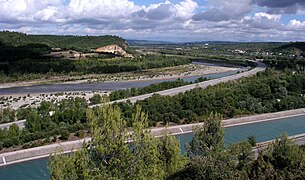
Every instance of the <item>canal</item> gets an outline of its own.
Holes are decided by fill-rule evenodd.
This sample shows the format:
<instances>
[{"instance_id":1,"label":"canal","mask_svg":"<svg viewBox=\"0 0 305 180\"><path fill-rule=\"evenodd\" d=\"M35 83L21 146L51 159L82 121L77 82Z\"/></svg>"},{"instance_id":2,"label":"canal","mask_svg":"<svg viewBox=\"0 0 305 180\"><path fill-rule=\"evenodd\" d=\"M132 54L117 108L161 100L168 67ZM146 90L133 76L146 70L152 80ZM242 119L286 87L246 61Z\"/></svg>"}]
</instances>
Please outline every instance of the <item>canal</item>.
<instances>
[{"instance_id":1,"label":"canal","mask_svg":"<svg viewBox=\"0 0 305 180\"><path fill-rule=\"evenodd\" d=\"M290 136L305 133L305 115L301 116L287 118L284 118L272 121L238 126L227 128L225 130L225 144L227 145L248 139L246 138L252 135L256 137L257 142L262 142L274 139L279 136L283 133L287 132ZM49 172L47 166L48 158L41 159L22 163L21 163L0 168L0 179L4 179L17 180L21 179L25 180L32 179L49 179ZM176 137L179 139L182 153L186 152L185 148L185 144L192 139L192 133L188 134L178 135Z\"/></svg>"}]
</instances>

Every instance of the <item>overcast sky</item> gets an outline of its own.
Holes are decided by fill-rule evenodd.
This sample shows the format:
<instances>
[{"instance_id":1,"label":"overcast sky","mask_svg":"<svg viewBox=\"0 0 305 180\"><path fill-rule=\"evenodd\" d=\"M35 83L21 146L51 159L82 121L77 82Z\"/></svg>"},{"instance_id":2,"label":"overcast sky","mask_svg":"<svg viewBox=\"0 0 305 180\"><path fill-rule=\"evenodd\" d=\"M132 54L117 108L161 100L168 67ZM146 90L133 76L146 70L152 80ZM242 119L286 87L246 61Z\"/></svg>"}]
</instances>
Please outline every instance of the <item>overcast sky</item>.
<instances>
[{"instance_id":1,"label":"overcast sky","mask_svg":"<svg viewBox=\"0 0 305 180\"><path fill-rule=\"evenodd\" d=\"M184 41L208 41L212 40L229 41L305 41L305 0L170 0L166 1L162 0L0 0L0 30L18 31L30 34L63 34L86 35L102 35L109 34L118 35L124 38L129 39L162 40L179 42Z\"/></svg>"}]
</instances>

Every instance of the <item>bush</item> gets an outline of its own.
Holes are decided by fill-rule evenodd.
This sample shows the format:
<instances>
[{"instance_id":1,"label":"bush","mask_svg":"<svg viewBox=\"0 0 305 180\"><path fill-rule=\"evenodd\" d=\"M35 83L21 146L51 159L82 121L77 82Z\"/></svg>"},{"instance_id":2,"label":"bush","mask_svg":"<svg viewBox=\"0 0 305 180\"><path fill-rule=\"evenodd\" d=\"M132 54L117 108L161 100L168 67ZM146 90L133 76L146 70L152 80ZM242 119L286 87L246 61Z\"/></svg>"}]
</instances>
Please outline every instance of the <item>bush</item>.
<instances>
[{"instance_id":1,"label":"bush","mask_svg":"<svg viewBox=\"0 0 305 180\"><path fill-rule=\"evenodd\" d=\"M26 119L27 116L30 110L30 108L19 108L17 112L17 119L20 120Z\"/></svg>"},{"instance_id":2,"label":"bush","mask_svg":"<svg viewBox=\"0 0 305 180\"><path fill-rule=\"evenodd\" d=\"M98 94L94 94L93 97L90 98L89 101L90 99L90 104L95 105L96 104L100 104L102 99L102 97Z\"/></svg>"},{"instance_id":3,"label":"bush","mask_svg":"<svg viewBox=\"0 0 305 180\"><path fill-rule=\"evenodd\" d=\"M3 147L8 148L14 145L14 143L12 139L6 139L4 140L3 141Z\"/></svg>"},{"instance_id":4,"label":"bush","mask_svg":"<svg viewBox=\"0 0 305 180\"><path fill-rule=\"evenodd\" d=\"M75 133L75 135L79 138L84 138L85 134L83 130L80 130Z\"/></svg>"},{"instance_id":5,"label":"bush","mask_svg":"<svg viewBox=\"0 0 305 180\"><path fill-rule=\"evenodd\" d=\"M55 143L57 141L57 137L58 136L54 135L52 141L53 142Z\"/></svg>"},{"instance_id":6,"label":"bush","mask_svg":"<svg viewBox=\"0 0 305 180\"><path fill-rule=\"evenodd\" d=\"M70 135L69 131L66 129L62 129L60 133L61 136L60 137L61 140L68 140Z\"/></svg>"}]
</instances>

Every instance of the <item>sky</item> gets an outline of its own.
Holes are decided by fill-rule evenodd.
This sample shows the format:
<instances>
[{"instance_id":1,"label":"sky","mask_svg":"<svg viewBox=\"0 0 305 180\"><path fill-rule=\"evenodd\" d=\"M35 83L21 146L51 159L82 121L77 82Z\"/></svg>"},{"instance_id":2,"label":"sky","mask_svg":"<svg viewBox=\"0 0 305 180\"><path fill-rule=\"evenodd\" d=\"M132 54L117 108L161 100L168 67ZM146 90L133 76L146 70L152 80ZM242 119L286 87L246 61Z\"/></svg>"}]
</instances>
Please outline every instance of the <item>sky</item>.
<instances>
[{"instance_id":1,"label":"sky","mask_svg":"<svg viewBox=\"0 0 305 180\"><path fill-rule=\"evenodd\" d=\"M173 42L208 41L241 41L245 42L262 41L305 41L305 0L0 0L0 30L16 31L31 34L88 35L117 35L127 39L172 41Z\"/></svg>"}]
</instances>

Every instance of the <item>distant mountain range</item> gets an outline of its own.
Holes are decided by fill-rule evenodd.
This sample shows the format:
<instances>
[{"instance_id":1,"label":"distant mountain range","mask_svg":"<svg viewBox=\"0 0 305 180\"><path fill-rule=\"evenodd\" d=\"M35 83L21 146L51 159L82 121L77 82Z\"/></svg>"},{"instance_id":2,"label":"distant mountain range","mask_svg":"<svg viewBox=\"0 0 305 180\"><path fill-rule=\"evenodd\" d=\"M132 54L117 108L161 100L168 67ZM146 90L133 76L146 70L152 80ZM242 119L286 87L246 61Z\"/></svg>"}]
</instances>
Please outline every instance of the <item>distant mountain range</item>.
<instances>
[{"instance_id":1,"label":"distant mountain range","mask_svg":"<svg viewBox=\"0 0 305 180\"><path fill-rule=\"evenodd\" d=\"M127 41L129 45L179 45L196 44L216 44L248 44L265 43L276 44L280 44L283 42L243 42L225 41L202 41L184 42L180 42L162 41L144 40L138 40L128 39L125 41Z\"/></svg>"},{"instance_id":2,"label":"distant mountain range","mask_svg":"<svg viewBox=\"0 0 305 180\"><path fill-rule=\"evenodd\" d=\"M129 45L153 45L168 44L178 44L173 42L167 41L160 41L144 40L136 40L129 39L125 40L127 41Z\"/></svg>"}]
</instances>

